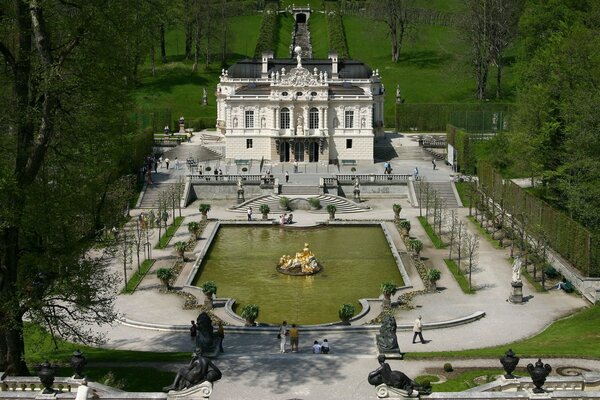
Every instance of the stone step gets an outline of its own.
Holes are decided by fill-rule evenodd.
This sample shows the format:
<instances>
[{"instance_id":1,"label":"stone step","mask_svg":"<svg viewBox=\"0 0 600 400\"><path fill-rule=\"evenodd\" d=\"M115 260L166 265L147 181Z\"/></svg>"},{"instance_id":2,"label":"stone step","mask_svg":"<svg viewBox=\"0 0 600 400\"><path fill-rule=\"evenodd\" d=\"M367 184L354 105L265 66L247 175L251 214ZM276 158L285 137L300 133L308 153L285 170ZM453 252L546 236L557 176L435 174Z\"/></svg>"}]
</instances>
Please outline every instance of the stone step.
<instances>
[{"instance_id":1,"label":"stone step","mask_svg":"<svg viewBox=\"0 0 600 400\"><path fill-rule=\"evenodd\" d=\"M158 208L158 201L161 193L169 191L172 186L176 185L173 183L156 183L151 185L147 185L140 204L139 208Z\"/></svg>"},{"instance_id":2,"label":"stone step","mask_svg":"<svg viewBox=\"0 0 600 400\"><path fill-rule=\"evenodd\" d=\"M446 207L451 208L456 208L460 206L456 198L455 193L453 189L453 182L429 182L430 188L436 191L440 197L444 199L446 203Z\"/></svg>"},{"instance_id":3,"label":"stone step","mask_svg":"<svg viewBox=\"0 0 600 400\"><path fill-rule=\"evenodd\" d=\"M315 195L315 196L320 194L320 187L312 185L308 186L302 185L289 185L283 184L285 185L281 185L281 189L280 194L283 195Z\"/></svg>"},{"instance_id":4,"label":"stone step","mask_svg":"<svg viewBox=\"0 0 600 400\"><path fill-rule=\"evenodd\" d=\"M327 214L326 205L332 204L336 206L336 213L350 213L367 211L364 207L362 207L350 200L342 197L325 194L324 195L312 196L295 196L290 199L307 199L313 197L317 197L319 200L322 208L318 210L312 210L312 212L318 213ZM276 213L280 211L279 200L281 196L271 195L267 195L251 199L239 205L231 207L231 210L243 212L249 207L252 207L256 214L262 204L266 204L270 207L271 213Z\"/></svg>"}]
</instances>

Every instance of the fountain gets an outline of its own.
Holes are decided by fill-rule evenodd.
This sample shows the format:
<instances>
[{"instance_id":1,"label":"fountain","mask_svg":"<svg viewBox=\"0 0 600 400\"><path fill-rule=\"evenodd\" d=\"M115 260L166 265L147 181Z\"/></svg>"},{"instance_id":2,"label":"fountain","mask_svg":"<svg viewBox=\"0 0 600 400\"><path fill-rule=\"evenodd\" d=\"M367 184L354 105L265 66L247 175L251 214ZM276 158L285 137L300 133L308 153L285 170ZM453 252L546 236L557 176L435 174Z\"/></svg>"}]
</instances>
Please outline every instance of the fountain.
<instances>
[{"instance_id":1,"label":"fountain","mask_svg":"<svg viewBox=\"0 0 600 400\"><path fill-rule=\"evenodd\" d=\"M297 252L293 258L288 255L284 255L281 257L277 267L277 271L283 274L301 276L312 275L320 271L321 267L318 262L314 254L309 249L309 244L305 243L303 250L301 252Z\"/></svg>"}]
</instances>

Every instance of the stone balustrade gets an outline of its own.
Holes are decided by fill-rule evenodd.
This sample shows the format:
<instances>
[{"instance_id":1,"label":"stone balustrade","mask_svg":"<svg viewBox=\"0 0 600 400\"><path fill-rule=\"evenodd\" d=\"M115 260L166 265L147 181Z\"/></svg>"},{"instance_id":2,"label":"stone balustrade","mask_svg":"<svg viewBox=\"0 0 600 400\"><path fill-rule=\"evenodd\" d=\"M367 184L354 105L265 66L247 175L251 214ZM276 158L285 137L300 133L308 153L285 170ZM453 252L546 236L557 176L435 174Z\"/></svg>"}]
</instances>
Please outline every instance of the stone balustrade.
<instances>
[{"instance_id":1,"label":"stone balustrade","mask_svg":"<svg viewBox=\"0 0 600 400\"><path fill-rule=\"evenodd\" d=\"M352 183L356 177L358 178L361 184L366 183L372 182L381 184L392 183L407 183L412 175L408 174L337 174L336 178L339 183Z\"/></svg>"}]
</instances>

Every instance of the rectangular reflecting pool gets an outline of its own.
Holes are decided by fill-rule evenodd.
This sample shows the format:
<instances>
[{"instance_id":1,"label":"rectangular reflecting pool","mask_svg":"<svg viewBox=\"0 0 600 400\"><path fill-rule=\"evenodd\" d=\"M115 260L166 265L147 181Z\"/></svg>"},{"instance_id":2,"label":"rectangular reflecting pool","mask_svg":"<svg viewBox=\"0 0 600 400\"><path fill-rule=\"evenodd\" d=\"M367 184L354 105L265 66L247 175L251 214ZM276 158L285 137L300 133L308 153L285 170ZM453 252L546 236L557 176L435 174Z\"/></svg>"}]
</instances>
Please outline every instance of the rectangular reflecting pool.
<instances>
[{"instance_id":1,"label":"rectangular reflecting pool","mask_svg":"<svg viewBox=\"0 0 600 400\"><path fill-rule=\"evenodd\" d=\"M194 282L198 286L209 280L215 281L218 287L218 297L236 298L236 312L240 312L244 304L253 303L260 306L259 322L277 324L283 320L299 324L316 324L339 321L338 310L343 303L353 303L360 312L359 299L380 296L380 283L390 280L402 286L402 278L383 231L379 225L362 225L295 229L266 226L221 226L204 258ZM320 272L311 276L290 276L279 273L276 269L280 257L285 254L293 256L302 249L307 242L322 267Z\"/></svg>"}]
</instances>

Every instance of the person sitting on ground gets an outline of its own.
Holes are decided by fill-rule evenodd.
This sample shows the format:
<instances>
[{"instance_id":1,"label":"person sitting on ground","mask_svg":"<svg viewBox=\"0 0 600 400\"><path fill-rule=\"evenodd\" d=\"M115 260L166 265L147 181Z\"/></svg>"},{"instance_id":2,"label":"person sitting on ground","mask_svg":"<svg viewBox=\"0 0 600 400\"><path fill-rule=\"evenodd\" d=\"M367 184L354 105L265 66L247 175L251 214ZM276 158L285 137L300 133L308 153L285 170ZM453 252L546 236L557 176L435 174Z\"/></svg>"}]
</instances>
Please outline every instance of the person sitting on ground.
<instances>
[{"instance_id":1,"label":"person sitting on ground","mask_svg":"<svg viewBox=\"0 0 600 400\"><path fill-rule=\"evenodd\" d=\"M293 215L294 214L290 213L285 220L285 224L291 224L293 219Z\"/></svg>"},{"instance_id":2,"label":"person sitting on ground","mask_svg":"<svg viewBox=\"0 0 600 400\"><path fill-rule=\"evenodd\" d=\"M313 346L312 345L312 350L314 354L321 354L321 346L317 340L315 340Z\"/></svg>"},{"instance_id":3,"label":"person sitting on ground","mask_svg":"<svg viewBox=\"0 0 600 400\"><path fill-rule=\"evenodd\" d=\"M324 354L329 354L330 350L330 346L328 340L326 339L325 338L323 342L321 345L321 353Z\"/></svg>"},{"instance_id":4,"label":"person sitting on ground","mask_svg":"<svg viewBox=\"0 0 600 400\"><path fill-rule=\"evenodd\" d=\"M566 278L563 277L561 281L557 283L556 289L560 289L565 290L567 286L567 282Z\"/></svg>"},{"instance_id":5,"label":"person sitting on ground","mask_svg":"<svg viewBox=\"0 0 600 400\"><path fill-rule=\"evenodd\" d=\"M287 219L287 214L283 213L285 214L280 215L280 225L284 225L286 223Z\"/></svg>"}]
</instances>

